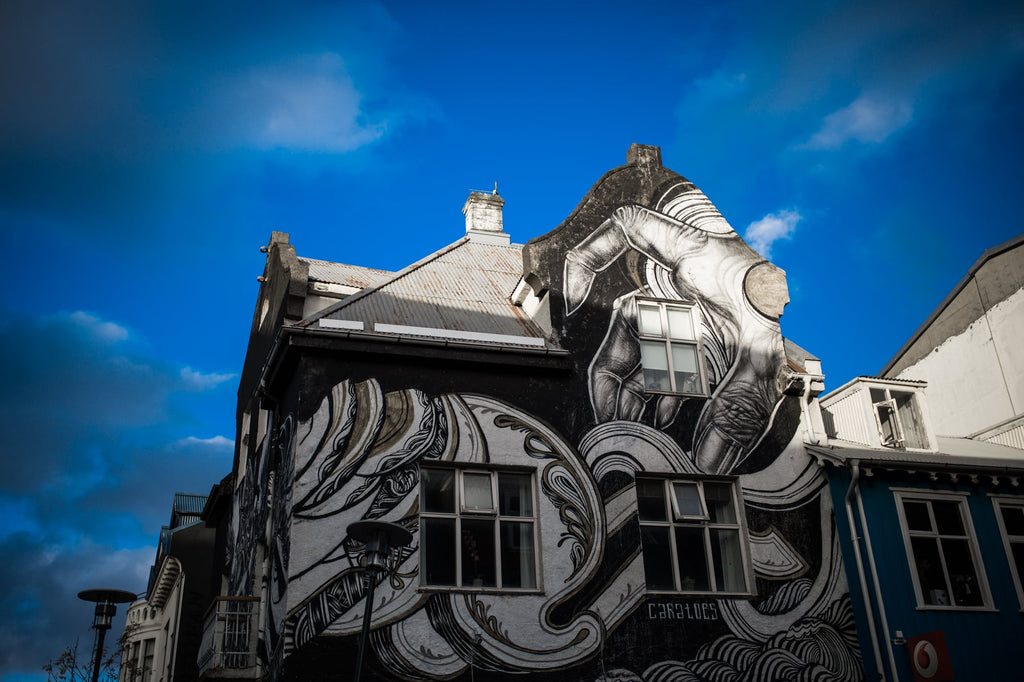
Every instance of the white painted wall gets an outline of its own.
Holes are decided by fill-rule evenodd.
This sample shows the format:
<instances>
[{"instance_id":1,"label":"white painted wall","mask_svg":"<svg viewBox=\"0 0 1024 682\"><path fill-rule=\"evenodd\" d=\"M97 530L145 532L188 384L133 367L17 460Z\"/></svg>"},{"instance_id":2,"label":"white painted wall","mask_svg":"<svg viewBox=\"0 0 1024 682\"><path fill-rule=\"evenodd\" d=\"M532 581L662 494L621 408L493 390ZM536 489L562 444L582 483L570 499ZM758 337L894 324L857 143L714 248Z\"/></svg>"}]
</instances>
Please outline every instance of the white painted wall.
<instances>
[{"instance_id":1,"label":"white painted wall","mask_svg":"<svg viewBox=\"0 0 1024 682\"><path fill-rule=\"evenodd\" d=\"M967 436L1024 413L1024 294L1023 288L991 309L961 334L951 337L920 361L899 373L898 378L928 381L927 395L935 430L938 435Z\"/></svg>"}]
</instances>

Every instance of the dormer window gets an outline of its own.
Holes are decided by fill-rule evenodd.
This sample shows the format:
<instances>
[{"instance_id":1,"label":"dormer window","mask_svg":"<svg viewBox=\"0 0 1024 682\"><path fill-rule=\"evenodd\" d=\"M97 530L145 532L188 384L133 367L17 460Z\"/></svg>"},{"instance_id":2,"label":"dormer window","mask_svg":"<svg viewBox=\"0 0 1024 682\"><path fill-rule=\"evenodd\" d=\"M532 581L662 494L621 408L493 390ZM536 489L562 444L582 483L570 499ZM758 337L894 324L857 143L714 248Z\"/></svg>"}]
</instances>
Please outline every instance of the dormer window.
<instances>
[{"instance_id":1,"label":"dormer window","mask_svg":"<svg viewBox=\"0 0 1024 682\"><path fill-rule=\"evenodd\" d=\"M821 399L820 403L825 427L829 437L873 447L916 450L934 450L935 446L926 415L924 400L924 383L860 377Z\"/></svg>"},{"instance_id":2,"label":"dormer window","mask_svg":"<svg viewBox=\"0 0 1024 682\"><path fill-rule=\"evenodd\" d=\"M881 444L885 447L923 449L928 447L928 440L915 393L886 387L869 388Z\"/></svg>"}]
</instances>

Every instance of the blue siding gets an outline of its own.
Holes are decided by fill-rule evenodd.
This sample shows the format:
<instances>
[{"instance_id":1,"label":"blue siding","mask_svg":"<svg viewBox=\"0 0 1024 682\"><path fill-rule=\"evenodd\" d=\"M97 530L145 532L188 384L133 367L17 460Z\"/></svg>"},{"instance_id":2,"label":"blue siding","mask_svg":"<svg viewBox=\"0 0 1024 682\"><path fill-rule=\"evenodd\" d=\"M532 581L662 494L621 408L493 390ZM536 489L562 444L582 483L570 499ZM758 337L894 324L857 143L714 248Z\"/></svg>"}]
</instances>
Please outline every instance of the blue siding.
<instances>
[{"instance_id":1,"label":"blue siding","mask_svg":"<svg viewBox=\"0 0 1024 682\"><path fill-rule=\"evenodd\" d=\"M861 540L861 549L880 642L886 679L914 680L906 647L891 644L896 676L889 674L889 658L884 639L892 640L900 629L906 639L939 629L944 632L956 680L1007 680L1024 679L1020 662L1014 654L1024 641L1024 622L999 528L992 494L1024 497L1017 489L981 485L966 485L943 481L931 482L921 474L912 476L875 470L873 477L862 476L859 488L863 501L889 632L883 632L880 614L874 599L874 591L865 543ZM893 489L969 493L967 501L984 572L991 592L992 609L984 611L948 610L919 610ZM850 469L829 467L831 488L857 626L861 641L867 680L879 679L872 650L865 607L846 515L845 498L851 479ZM852 513L858 514L855 502Z\"/></svg>"}]
</instances>

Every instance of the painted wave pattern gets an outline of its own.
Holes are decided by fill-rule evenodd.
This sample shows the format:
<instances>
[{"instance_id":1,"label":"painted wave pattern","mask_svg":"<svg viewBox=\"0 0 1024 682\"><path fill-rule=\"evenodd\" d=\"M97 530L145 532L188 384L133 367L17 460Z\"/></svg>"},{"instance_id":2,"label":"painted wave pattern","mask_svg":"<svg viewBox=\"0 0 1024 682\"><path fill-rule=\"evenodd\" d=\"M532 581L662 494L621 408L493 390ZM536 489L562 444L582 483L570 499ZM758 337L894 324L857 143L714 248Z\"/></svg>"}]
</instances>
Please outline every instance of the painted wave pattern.
<instances>
[{"instance_id":1,"label":"painted wave pattern","mask_svg":"<svg viewBox=\"0 0 1024 682\"><path fill-rule=\"evenodd\" d=\"M839 682L863 678L859 649L854 627L852 606L848 594L817 616L802 619L786 630L761 643L727 635L701 648L696 656L687 662L663 661L649 667L641 675L621 669L611 671L598 682L625 680L641 682L770 682L774 681L799 682Z\"/></svg>"}]
</instances>

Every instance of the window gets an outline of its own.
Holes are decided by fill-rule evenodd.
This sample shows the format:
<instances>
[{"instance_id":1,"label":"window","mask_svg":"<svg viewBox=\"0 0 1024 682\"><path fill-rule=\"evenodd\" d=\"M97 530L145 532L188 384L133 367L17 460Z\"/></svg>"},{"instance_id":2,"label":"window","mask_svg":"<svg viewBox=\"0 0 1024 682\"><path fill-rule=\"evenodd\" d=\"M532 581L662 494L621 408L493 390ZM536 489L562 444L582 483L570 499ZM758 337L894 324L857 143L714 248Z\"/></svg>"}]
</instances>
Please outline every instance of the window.
<instances>
[{"instance_id":1,"label":"window","mask_svg":"<svg viewBox=\"0 0 1024 682\"><path fill-rule=\"evenodd\" d=\"M994 499L999 526L1003 539L1007 556L1021 608L1024 609L1024 585L1022 581L1024 577L1024 500L1016 498L1012 500Z\"/></svg>"},{"instance_id":2,"label":"window","mask_svg":"<svg viewBox=\"0 0 1024 682\"><path fill-rule=\"evenodd\" d=\"M959 608L984 608L990 603L975 539L964 495L951 494L943 496L922 497L908 492L896 492L905 545L917 596L919 607Z\"/></svg>"},{"instance_id":3,"label":"window","mask_svg":"<svg viewBox=\"0 0 1024 682\"><path fill-rule=\"evenodd\" d=\"M140 641L136 641L132 643L130 655L128 657L128 663L126 667L127 679L131 682L138 679L140 675L139 670L140 662L139 658L140 646Z\"/></svg>"},{"instance_id":4,"label":"window","mask_svg":"<svg viewBox=\"0 0 1024 682\"><path fill-rule=\"evenodd\" d=\"M421 584L425 586L442 586L468 588L531 589L537 588L536 513L533 476L531 472L422 467L421 472L420 509L421 563Z\"/></svg>"},{"instance_id":5,"label":"window","mask_svg":"<svg viewBox=\"0 0 1024 682\"><path fill-rule=\"evenodd\" d=\"M155 650L155 638L145 640L143 644L144 650L141 668L141 678L142 682L150 682L153 678L153 666Z\"/></svg>"},{"instance_id":6,"label":"window","mask_svg":"<svg viewBox=\"0 0 1024 682\"><path fill-rule=\"evenodd\" d=\"M883 387L870 387L870 395L874 410L876 425L882 445L888 447L926 449L930 447L927 432L915 392Z\"/></svg>"},{"instance_id":7,"label":"window","mask_svg":"<svg viewBox=\"0 0 1024 682\"><path fill-rule=\"evenodd\" d=\"M677 480L637 477L636 482L638 512L647 588L651 590L680 592L749 593L750 589L746 538L735 479Z\"/></svg>"},{"instance_id":8,"label":"window","mask_svg":"<svg viewBox=\"0 0 1024 682\"><path fill-rule=\"evenodd\" d=\"M637 300L637 314L643 376L646 390L698 395L706 395L707 389L703 376L698 329L693 308L687 306L648 300Z\"/></svg>"}]
</instances>

